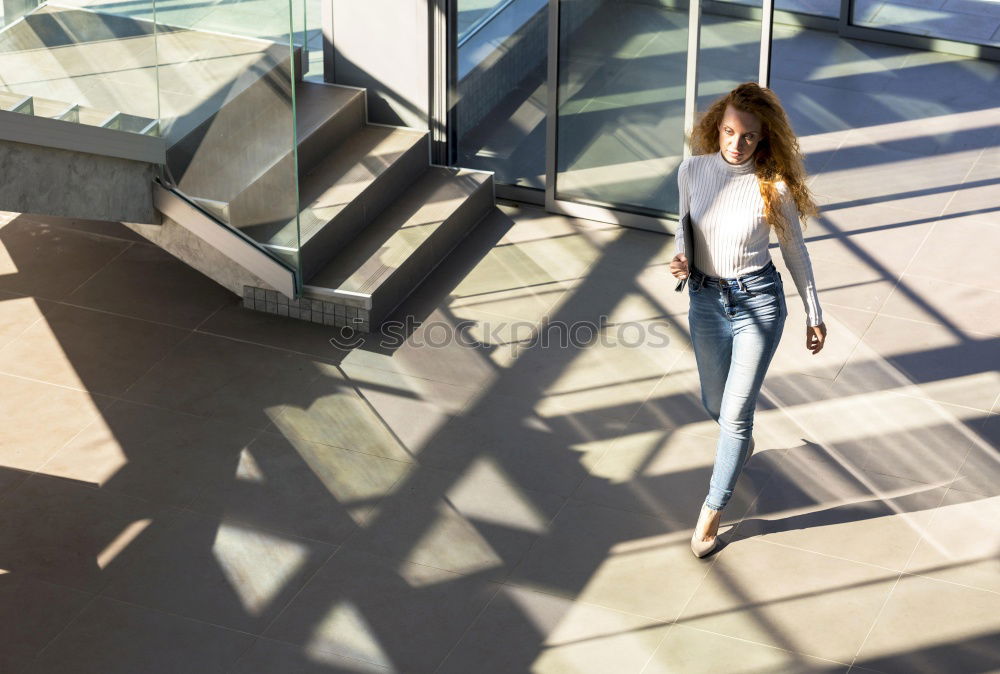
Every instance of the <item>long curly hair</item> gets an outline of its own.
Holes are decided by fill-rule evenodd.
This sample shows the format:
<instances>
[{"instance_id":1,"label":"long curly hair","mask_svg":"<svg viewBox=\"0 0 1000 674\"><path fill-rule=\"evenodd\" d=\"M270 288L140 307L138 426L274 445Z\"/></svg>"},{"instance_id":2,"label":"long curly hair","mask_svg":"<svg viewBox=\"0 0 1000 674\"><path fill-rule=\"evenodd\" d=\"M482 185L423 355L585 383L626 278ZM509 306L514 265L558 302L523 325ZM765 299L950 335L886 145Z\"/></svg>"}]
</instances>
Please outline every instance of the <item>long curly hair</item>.
<instances>
[{"instance_id":1,"label":"long curly hair","mask_svg":"<svg viewBox=\"0 0 1000 674\"><path fill-rule=\"evenodd\" d=\"M755 171L764 205L765 220L773 227L780 239L785 239L789 228L798 223L787 222L780 208L781 197L776 183L784 182L797 207L803 226L808 217L818 215L818 208L805 182L806 174L798 141L780 101L774 92L753 82L745 82L713 103L698 120L692 135L692 149L695 154L707 154L720 151L719 127L727 107L731 105L738 110L753 114L761 121L762 135L754 153Z\"/></svg>"}]
</instances>

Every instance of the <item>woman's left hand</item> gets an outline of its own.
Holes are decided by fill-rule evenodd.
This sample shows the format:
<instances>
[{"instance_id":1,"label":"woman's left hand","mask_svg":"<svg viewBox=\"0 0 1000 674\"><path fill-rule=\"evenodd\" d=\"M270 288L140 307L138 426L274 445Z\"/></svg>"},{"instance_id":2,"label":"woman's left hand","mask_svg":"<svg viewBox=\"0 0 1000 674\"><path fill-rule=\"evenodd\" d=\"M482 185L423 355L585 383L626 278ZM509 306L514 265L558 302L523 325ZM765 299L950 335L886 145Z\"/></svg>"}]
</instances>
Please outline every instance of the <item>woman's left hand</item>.
<instances>
[{"instance_id":1,"label":"woman's left hand","mask_svg":"<svg viewBox=\"0 0 1000 674\"><path fill-rule=\"evenodd\" d=\"M806 326L806 348L811 351L814 355L820 352L824 346L827 330L824 323L814 326Z\"/></svg>"}]
</instances>

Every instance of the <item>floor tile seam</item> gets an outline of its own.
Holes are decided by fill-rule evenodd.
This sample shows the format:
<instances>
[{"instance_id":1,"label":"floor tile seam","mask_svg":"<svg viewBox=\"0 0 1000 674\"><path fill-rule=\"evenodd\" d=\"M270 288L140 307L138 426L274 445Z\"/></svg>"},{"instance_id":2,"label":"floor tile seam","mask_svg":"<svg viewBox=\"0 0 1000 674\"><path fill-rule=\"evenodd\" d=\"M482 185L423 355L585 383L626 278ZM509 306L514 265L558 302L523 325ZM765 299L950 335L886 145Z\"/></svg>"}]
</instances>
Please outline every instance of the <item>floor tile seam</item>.
<instances>
[{"instance_id":1,"label":"floor tile seam","mask_svg":"<svg viewBox=\"0 0 1000 674\"><path fill-rule=\"evenodd\" d=\"M867 151L874 154L901 155L895 159L899 161L924 161L932 159L954 159L953 155L968 155L975 152L982 152L974 147L964 149L947 146L937 151L920 151L898 147L885 147L886 144L911 142L915 137L885 140L874 140L867 136L874 135L881 126L908 124L915 125L927 117L907 120L895 120L849 127L837 149L848 151ZM849 173L856 170L884 169L892 164L887 162L878 162L837 169L836 173ZM931 118L941 120L942 131L931 131L935 134L954 133L954 129L947 131L942 129L948 128L943 119L952 115L931 116ZM965 175L968 176L982 154L977 154L975 159L971 160L970 166ZM909 206L894 206L902 210L919 210Z\"/></svg>"},{"instance_id":2,"label":"floor tile seam","mask_svg":"<svg viewBox=\"0 0 1000 674\"><path fill-rule=\"evenodd\" d=\"M270 427L259 427L241 424L236 422L221 420L211 416L207 416L130 398L97 393L101 397L106 398L115 403L123 403L127 405L132 405L149 409L167 412L193 420L206 421L214 425L240 428L253 433L250 442L261 432L265 432ZM77 389L56 384L50 385L86 393L92 393L84 389ZM8 375L0 371L0 375L4 375L26 379L17 375ZM45 384L49 382L38 382Z\"/></svg>"},{"instance_id":3,"label":"floor tile seam","mask_svg":"<svg viewBox=\"0 0 1000 674\"><path fill-rule=\"evenodd\" d=\"M94 278L121 257L136 244L133 242L127 242L120 251L109 259L73 289L64 296L64 300L68 299L71 297Z\"/></svg>"},{"instance_id":4,"label":"floor tile seam","mask_svg":"<svg viewBox=\"0 0 1000 674\"><path fill-rule=\"evenodd\" d=\"M289 349L247 339L242 339L221 333L213 332L209 329L198 328L189 330L194 335L205 336L242 344L259 347L271 351L303 357L323 363L336 365L341 362L341 357L337 354L333 354L329 356L321 356L316 354Z\"/></svg>"},{"instance_id":5,"label":"floor tile seam","mask_svg":"<svg viewBox=\"0 0 1000 674\"><path fill-rule=\"evenodd\" d=\"M608 605L574 596L571 591L561 592L548 589L542 589L510 577L497 583L503 587L534 593L561 600L571 601L575 605L580 605L614 613L620 615L639 619L664 626L674 624L678 620L643 614Z\"/></svg>"},{"instance_id":6,"label":"floor tile seam","mask_svg":"<svg viewBox=\"0 0 1000 674\"><path fill-rule=\"evenodd\" d=\"M835 384L839 381L847 366L852 363L855 355L858 351L861 345L865 343L865 338L872 329L888 299L893 296L899 285L899 280L905 272L901 272L894 282L892 289L883 297L876 308L872 311L867 312L875 315L858 334L854 335L856 339L850 347L846 356L834 375L831 381ZM913 257L915 258L922 244L917 249ZM880 362L886 362L883 357Z\"/></svg>"},{"instance_id":7,"label":"floor tile seam","mask_svg":"<svg viewBox=\"0 0 1000 674\"><path fill-rule=\"evenodd\" d=\"M940 481L931 481L916 479L902 475L898 475L870 468L857 468L861 473L870 473L875 475L893 478L900 479L912 484L933 489L943 489L947 490L955 479L955 475L944 479ZM859 495L858 500L852 501L842 501L841 504L851 504L861 502L865 495ZM867 496L878 496L874 492ZM808 461L816 461L813 459L805 459Z\"/></svg>"},{"instance_id":8,"label":"floor tile seam","mask_svg":"<svg viewBox=\"0 0 1000 674\"><path fill-rule=\"evenodd\" d=\"M479 393L483 391L484 386L471 386L442 379L435 379L430 377L380 366L363 363L347 363L345 367L358 367L382 373L387 373L408 378L450 386L465 391ZM338 361L333 360L298 352L289 352L298 355L302 355L311 358L315 358L320 362L327 365L333 365L342 371L345 366L342 360ZM351 351L347 356L355 352Z\"/></svg>"},{"instance_id":9,"label":"floor tile seam","mask_svg":"<svg viewBox=\"0 0 1000 674\"><path fill-rule=\"evenodd\" d=\"M961 463L951 476L940 482L929 482L925 480L920 480L904 475L898 475L866 467L859 467L852 461L838 461L841 465L845 466L855 479L862 484L867 486L867 482L863 475L859 476L858 474L871 474L904 480L910 483L933 489L943 489L947 490L958 476ZM847 505L855 503L864 502L864 495L859 495L856 500L838 500L837 505ZM821 459L806 458L806 462L823 464L828 462ZM886 500L879 496L875 489L869 496L874 496L879 501ZM867 465L867 458L872 452L865 453L866 460L864 465ZM967 458L967 454L962 455Z\"/></svg>"},{"instance_id":10,"label":"floor tile seam","mask_svg":"<svg viewBox=\"0 0 1000 674\"><path fill-rule=\"evenodd\" d=\"M391 670L383 664L367 660L358 656L343 652L333 650L320 644L315 646L316 649L328 654L362 663L367 666L376 668L383 670L387 673L398 671ZM258 635L247 650L233 665L234 667L242 663L253 648L259 642L265 642L285 647L290 646L304 650L307 648L300 644L262 635Z\"/></svg>"},{"instance_id":11,"label":"floor tile seam","mask_svg":"<svg viewBox=\"0 0 1000 674\"><path fill-rule=\"evenodd\" d=\"M541 295L549 294L554 290L565 291L586 280L586 275L567 279L552 280L509 288L462 294L450 294L445 300L450 302L473 301L493 302L526 300L532 298L538 299ZM504 293L520 291L526 293L511 297L505 297ZM460 305L452 308L460 309L468 306L475 309L478 305ZM535 293L535 288L541 291Z\"/></svg>"},{"instance_id":12,"label":"floor tile seam","mask_svg":"<svg viewBox=\"0 0 1000 674\"><path fill-rule=\"evenodd\" d=\"M307 586L312 582L323 568L325 568L341 548L341 544L336 544L323 561L317 565L313 571L308 577L304 579L297 591L279 609L275 611L274 615L268 623L261 628L260 634L256 636L263 638L279 619L299 597Z\"/></svg>"},{"instance_id":13,"label":"floor tile seam","mask_svg":"<svg viewBox=\"0 0 1000 674\"><path fill-rule=\"evenodd\" d=\"M385 431L396 441L400 449L413 459L402 463L418 464L417 458L403 442L374 406L363 394L358 386L343 368L342 362L336 363L321 363L333 367L351 388L355 396L360 399L382 426ZM284 406L261 431L289 438L293 436L310 442L354 452L399 461L386 457L323 441L314 440L290 429L280 429L277 424L292 411L290 407ZM304 390L322 381L326 375L320 367L316 367L313 376L307 378L301 387ZM270 432L271 427L276 430Z\"/></svg>"},{"instance_id":14,"label":"floor tile seam","mask_svg":"<svg viewBox=\"0 0 1000 674\"><path fill-rule=\"evenodd\" d=\"M342 363L334 366L359 394L364 395L364 389L370 389L385 393L392 394L397 391L401 391L400 397L409 401L430 404L438 411L451 418L464 416L467 410L481 399L482 395L471 395L457 403L441 400L427 392L427 395L417 391L407 390L401 388L392 383L367 382L351 375ZM407 379L414 379L425 382L430 382L447 387L451 387L465 393L481 394L482 387L465 386L401 373L393 371L397 376ZM364 365L355 364L345 366L353 370L362 370L383 373L388 371Z\"/></svg>"},{"instance_id":15,"label":"floor tile seam","mask_svg":"<svg viewBox=\"0 0 1000 674\"><path fill-rule=\"evenodd\" d=\"M347 649L339 650L334 644L333 646L322 643L309 645L308 647L325 654L357 661L363 663L367 666L373 666L392 674L396 674L402 670L388 668L384 664L362 658ZM300 649L305 650L307 646L293 641L288 641L272 636L259 635L255 641L261 641L270 642L282 646L289 646ZM337 671L348 671L338 669Z\"/></svg>"},{"instance_id":16,"label":"floor tile seam","mask_svg":"<svg viewBox=\"0 0 1000 674\"><path fill-rule=\"evenodd\" d=\"M956 189L952 193L948 200L942 208L938 216L940 218L944 216L963 188L963 187L968 181L978 163L985 154L987 148L983 147L966 172Z\"/></svg>"},{"instance_id":17,"label":"floor tile seam","mask_svg":"<svg viewBox=\"0 0 1000 674\"><path fill-rule=\"evenodd\" d=\"M349 357L355 350L351 350L341 357L336 355L326 356L274 346L267 343L244 339L203 329L196 329L191 331L193 335L204 336L262 348L279 353L302 357L326 365L340 366L345 358ZM431 382L443 384L470 391L479 391L482 387L470 387L444 379L438 379L376 365L366 364L358 364L360 367Z\"/></svg>"},{"instance_id":18,"label":"floor tile seam","mask_svg":"<svg viewBox=\"0 0 1000 674\"><path fill-rule=\"evenodd\" d=\"M895 590L904 573L899 572L892 586L886 594L878 611L873 619L854 656L851 661L850 666L852 669L857 662L863 651L866 644L888 605L891 600Z\"/></svg>"},{"instance_id":19,"label":"floor tile seam","mask_svg":"<svg viewBox=\"0 0 1000 674\"><path fill-rule=\"evenodd\" d=\"M943 400L925 393L919 393L920 387L926 385L910 381L906 383L898 386L880 388L875 391L863 391L851 396L859 396L870 395L873 393L881 393L911 399L921 400L927 402L933 403L947 407L954 407L979 413L984 415L984 420L991 414L989 410L965 404Z\"/></svg>"},{"instance_id":20,"label":"floor tile seam","mask_svg":"<svg viewBox=\"0 0 1000 674\"><path fill-rule=\"evenodd\" d=\"M0 345L0 354L3 354L4 351L27 334L27 333L44 319L44 315L40 315L15 335L11 337L5 344ZM36 308L38 305L36 299Z\"/></svg>"},{"instance_id":21,"label":"floor tile seam","mask_svg":"<svg viewBox=\"0 0 1000 674\"><path fill-rule=\"evenodd\" d=\"M32 655L31 661L36 662L51 646L60 637L70 629L80 618L89 607L97 601L100 595L97 592L93 592L87 601L86 600L77 612L69 619L63 627L59 630L40 648ZM70 588L79 591L83 591L76 588ZM63 588L68 586L59 586Z\"/></svg>"},{"instance_id":22,"label":"floor tile seam","mask_svg":"<svg viewBox=\"0 0 1000 674\"><path fill-rule=\"evenodd\" d=\"M277 527L248 522L230 517L225 513L200 510L193 504L177 505L149 500L128 493L116 491L109 491L109 493L145 502L164 510L175 516L184 515L211 521L221 526L229 524L234 525L254 533L272 534L290 541L298 541L327 547L338 548L342 543L324 539L320 539ZM177 522L167 522L168 526L174 526Z\"/></svg>"},{"instance_id":23,"label":"floor tile seam","mask_svg":"<svg viewBox=\"0 0 1000 674\"><path fill-rule=\"evenodd\" d=\"M390 497L396 493L396 488L400 486L403 481L409 479L419 470L424 471L424 475L432 476L436 473L442 474L450 480L448 484L453 485L458 483L466 473L466 469L456 469L440 465L424 464L412 464L396 460L405 465L412 465L414 469L411 473L404 474L395 480L387 493ZM565 500L572 498L571 496L535 487L529 487L518 484L514 486L518 491L527 495L536 495ZM483 478L494 484L501 485L511 484L502 477L496 477L489 475ZM466 517L457 508L453 508L454 513L462 517ZM553 521L555 514L544 523L549 526ZM442 492L443 497L447 496L447 492Z\"/></svg>"},{"instance_id":24,"label":"floor tile seam","mask_svg":"<svg viewBox=\"0 0 1000 674\"><path fill-rule=\"evenodd\" d=\"M786 648L772 644L709 629L699 626L688 624L682 621L679 621L673 624L681 629L688 629L697 631L715 636L719 636L754 645L761 646L774 650L781 651L793 655L798 655L825 661L834 664L849 667L851 663L836 660L831 658Z\"/></svg>"},{"instance_id":25,"label":"floor tile seam","mask_svg":"<svg viewBox=\"0 0 1000 674\"><path fill-rule=\"evenodd\" d=\"M32 472L41 475L55 475L43 472L46 467L51 463L56 456L60 454L67 448L80 436L86 431L100 423L107 418L105 414L114 408L121 401L116 398L112 398L108 405L102 410L96 410L99 416L87 423L61 445L57 448ZM94 488L100 489L100 485L93 485ZM92 486L89 484L84 484L80 486Z\"/></svg>"},{"instance_id":26,"label":"floor tile seam","mask_svg":"<svg viewBox=\"0 0 1000 674\"><path fill-rule=\"evenodd\" d=\"M833 554L818 551L798 545L771 540L764 536L758 536L754 538L760 542L786 548L794 549L798 551L810 553L829 558L865 566L896 574L902 573L914 551L921 541L923 536L918 529L914 528L913 530L916 535L916 539L906 560L898 569L892 567ZM934 510L940 506L940 500L938 506L933 507L926 510ZM897 512L890 516L898 516Z\"/></svg>"},{"instance_id":27,"label":"floor tile seam","mask_svg":"<svg viewBox=\"0 0 1000 674\"><path fill-rule=\"evenodd\" d=\"M569 493L567 499L576 497L577 493L588 478L593 476L593 470L597 469L608 454L623 438L630 425L639 413L641 409L645 406L661 383L669 375L665 372L649 389L645 396L640 404L636 405L634 410L625 422L623 428L623 432L618 434L611 442L605 446L591 468L585 470L573 488ZM681 354L678 354L671 366L679 360ZM572 412L567 412L567 414L572 414Z\"/></svg>"},{"instance_id":28,"label":"floor tile seam","mask_svg":"<svg viewBox=\"0 0 1000 674\"><path fill-rule=\"evenodd\" d=\"M1000 597L1000 590L996 590L964 583L935 576L927 575L923 573L910 571L902 571L902 577L915 577L920 579L943 583L973 591L981 592ZM972 561L973 563L983 561L993 561L996 557L982 557Z\"/></svg>"},{"instance_id":29,"label":"floor tile seam","mask_svg":"<svg viewBox=\"0 0 1000 674\"><path fill-rule=\"evenodd\" d=\"M238 666L247 656L253 649L257 643L262 638L259 636L255 636L241 652L236 658L224 671L230 674L234 673L234 668Z\"/></svg>"},{"instance_id":30,"label":"floor tile seam","mask_svg":"<svg viewBox=\"0 0 1000 674\"><path fill-rule=\"evenodd\" d=\"M692 627L690 621L708 618L718 615L805 600L816 597L817 594L829 595L842 591L845 586L842 584L835 587L819 591L804 591L771 599L751 600L732 607L717 609L688 617L680 616L676 622L684 627ZM893 580L893 585L887 593L878 613L873 620L872 627L876 623L888 599L903 572L896 571L859 562L837 558L840 561L890 572L886 577L873 580L867 580L855 581L849 584L851 590ZM802 552L811 553L812 551L795 548ZM779 547L791 548L787 544ZM793 652L802 652L789 649Z\"/></svg>"},{"instance_id":31,"label":"floor tile seam","mask_svg":"<svg viewBox=\"0 0 1000 674\"><path fill-rule=\"evenodd\" d=\"M267 437L284 439L289 441L294 440L301 440L313 444L349 452L356 455L367 456L417 468L429 467L419 462L419 456L412 455L407 448L407 454L413 457L412 461L390 457L370 451L365 451L337 444L324 440L316 440L293 430L283 430L274 426L275 430L270 430L273 425L258 429L251 427L246 427L260 432L250 442ZM447 469L435 468L440 471Z\"/></svg>"},{"instance_id":32,"label":"floor tile seam","mask_svg":"<svg viewBox=\"0 0 1000 674\"><path fill-rule=\"evenodd\" d=\"M184 332L183 336L165 350L160 357L151 364L140 374L136 377L126 386L121 391L119 396L114 396L117 398L127 399L126 397L140 381L144 380L160 365L177 352L179 348L192 338L195 333L193 330Z\"/></svg>"},{"instance_id":33,"label":"floor tile seam","mask_svg":"<svg viewBox=\"0 0 1000 674\"><path fill-rule=\"evenodd\" d=\"M212 318L216 316L219 312L226 308L228 303L221 303L215 310L210 313L196 325L189 329L193 332L199 332L204 325Z\"/></svg>"},{"instance_id":34,"label":"floor tile seam","mask_svg":"<svg viewBox=\"0 0 1000 674\"><path fill-rule=\"evenodd\" d=\"M887 262L876 257L882 249L871 250L850 237L845 237L834 239L830 239L826 242L838 246L837 252L810 254L810 259L840 267L848 265L865 268L878 274L879 278L851 284L845 287L855 287L859 285L872 285L881 280L896 280L903 273L895 270L902 264L908 263L916 253L915 251L904 260L893 262ZM853 260L860 260L862 255L872 261L858 264L852 262L844 263L843 258L844 254L850 255ZM831 289L840 289L845 286L839 286Z\"/></svg>"},{"instance_id":35,"label":"floor tile seam","mask_svg":"<svg viewBox=\"0 0 1000 674\"><path fill-rule=\"evenodd\" d=\"M997 498L1000 494L995 491L992 493L975 491L961 486L955 486L955 484L961 477L961 467L955 479L947 485L949 493L953 491L963 495L974 497L974 500L985 500ZM966 457L966 462L968 459L968 454ZM963 462L962 468L964 468L964 464Z\"/></svg>"},{"instance_id":36,"label":"floor tile seam","mask_svg":"<svg viewBox=\"0 0 1000 674\"><path fill-rule=\"evenodd\" d=\"M527 586L519 586L514 578L515 574L522 566L531 555L535 548L546 534L538 534L532 538L529 544L524 550L519 559L508 568L501 582L504 585L509 585L513 587L523 587L526 589L534 589ZM570 502L571 498L567 496L562 498L562 502L545 525L550 528Z\"/></svg>"},{"instance_id":37,"label":"floor tile seam","mask_svg":"<svg viewBox=\"0 0 1000 674\"><path fill-rule=\"evenodd\" d=\"M456 650L479 619L483 616L499 595L504 587L503 583L496 583L496 586L489 598L471 619L462 632L443 656L433 671L436 674L446 663L448 659Z\"/></svg>"},{"instance_id":38,"label":"floor tile seam","mask_svg":"<svg viewBox=\"0 0 1000 674\"><path fill-rule=\"evenodd\" d=\"M354 543L356 539L369 529L368 523L357 525L338 545L337 550L345 549L376 557L393 563L419 566L455 576L470 578L479 575L502 570L504 565L500 564L483 569L468 572L460 571L424 562L420 562L407 558L414 548L397 553L374 549L361 544ZM497 580L486 577L482 578L482 582L493 583L500 583L504 582L512 570L518 566L534 544L542 536L538 535L524 553L524 557L509 565L504 574L504 580Z\"/></svg>"},{"instance_id":39,"label":"floor tile seam","mask_svg":"<svg viewBox=\"0 0 1000 674\"><path fill-rule=\"evenodd\" d=\"M526 339L505 339L498 342L489 342L476 340L476 345L462 345L477 349L479 344L498 346L508 346L522 343L534 339L539 332L547 323L548 316L544 314L537 320L520 318L487 309L473 309L476 314L488 318L505 319L506 323L501 321L501 325L511 324L516 325L530 325L532 332ZM484 324L489 325L489 321L484 321L479 318L461 318L453 314L456 322L448 327L454 333L459 325L465 323ZM485 336L488 340L492 336L488 331ZM460 311L465 307L461 307L456 309Z\"/></svg>"},{"instance_id":40,"label":"floor tile seam","mask_svg":"<svg viewBox=\"0 0 1000 674\"><path fill-rule=\"evenodd\" d=\"M845 150L874 149L878 151L897 153L908 156L900 159L906 161L940 159L947 159L951 155L956 155L974 152L975 148L962 149L947 147L937 150L920 151L903 147L880 147L884 145L903 143L912 141L913 137L879 141L867 140L854 144L856 134L866 133L871 134L879 125L866 125L868 126L852 127L843 144ZM887 124L895 124L919 121L919 117L917 120L898 120ZM955 130L947 131L930 132L935 135L955 132ZM981 156L977 154L977 158L972 160L973 169ZM904 206L893 207L902 210L911 210ZM857 168L872 168L872 166L854 167Z\"/></svg>"},{"instance_id":41,"label":"floor tile seam","mask_svg":"<svg viewBox=\"0 0 1000 674\"><path fill-rule=\"evenodd\" d=\"M639 669L638 674L645 674L657 653L658 653L663 644L677 626L677 622L671 621L667 625L663 635L651 649L649 655L641 668Z\"/></svg>"},{"instance_id":42,"label":"floor tile seam","mask_svg":"<svg viewBox=\"0 0 1000 674\"><path fill-rule=\"evenodd\" d=\"M539 391L539 402L549 402L558 406L561 411L569 411L563 409L563 401L569 397L584 395L595 392L606 391L622 386L622 382L605 383L584 387L558 389L554 391ZM630 380L631 384L649 385L655 379L653 386L658 385L663 377L669 376L669 372L665 374L658 374L636 380ZM494 393L489 392L483 397L495 396L507 399L513 395L509 392L501 390Z\"/></svg>"},{"instance_id":43,"label":"floor tile seam","mask_svg":"<svg viewBox=\"0 0 1000 674\"><path fill-rule=\"evenodd\" d=\"M635 515L656 520L660 523L679 527L657 535L660 536L674 536L681 532L692 531L694 527L679 519L634 508L608 504L592 498L586 498L573 494L562 498L573 502L606 509L622 514ZM681 539L685 540L690 537L688 533L684 533ZM701 503L697 500L696 505ZM548 524L552 523L551 519Z\"/></svg>"},{"instance_id":44,"label":"floor tile seam","mask_svg":"<svg viewBox=\"0 0 1000 674\"><path fill-rule=\"evenodd\" d=\"M884 316L899 320L917 324L933 326L949 329L949 326L941 322L890 313L891 310L886 310L885 305L903 283L901 275L893 289L893 292L887 295L882 307L876 312L877 316ZM994 339L998 336L989 332L983 332L967 329L961 329L963 335L982 338L985 340ZM913 276L911 273L906 276ZM975 290L982 290L976 287Z\"/></svg>"},{"instance_id":45,"label":"floor tile seam","mask_svg":"<svg viewBox=\"0 0 1000 674\"><path fill-rule=\"evenodd\" d=\"M849 194L820 194L819 197L834 200L839 200L829 204L819 203L818 206L822 216L824 210L840 211L873 206L878 208L897 212L901 217L905 215L913 219L923 218L929 221L933 219L940 219L941 215L934 209L916 208L905 205L900 205L894 201L886 202L872 202L870 198L851 199ZM849 203L856 201L861 202L854 205L842 206L838 203L842 201ZM819 177L819 173L812 175ZM829 206L836 206L830 210ZM849 229L844 232L849 233Z\"/></svg>"},{"instance_id":46,"label":"floor tile seam","mask_svg":"<svg viewBox=\"0 0 1000 674\"><path fill-rule=\"evenodd\" d=\"M252 632L184 614L118 598L104 593L108 587L106 586L94 597L94 601L102 600L136 609L142 610L201 625L248 637L255 638L261 636Z\"/></svg>"},{"instance_id":47,"label":"floor tile seam","mask_svg":"<svg viewBox=\"0 0 1000 674\"><path fill-rule=\"evenodd\" d=\"M932 281L938 283L970 289L980 292L984 291L991 294L1000 294L1000 290L996 290L996 285L986 287L954 280L950 278L943 279L918 273L910 272L904 274L900 274L900 277L904 276L923 280Z\"/></svg>"},{"instance_id":48,"label":"floor tile seam","mask_svg":"<svg viewBox=\"0 0 1000 674\"><path fill-rule=\"evenodd\" d=\"M722 548L710 556L708 567L674 618L674 622L681 624L684 616L695 597L704 584L706 580L713 572L718 564L721 557L726 551L728 544L724 544ZM740 527L744 524L746 516L760 499L766 488L776 479L773 471L768 477L737 521L725 534L730 538L737 534Z\"/></svg>"},{"instance_id":49,"label":"floor tile seam","mask_svg":"<svg viewBox=\"0 0 1000 674\"><path fill-rule=\"evenodd\" d=\"M923 193L917 193L909 194L915 190L867 196L857 196L856 189L845 186L837 188L837 192L823 191L818 191L814 182L809 185L811 191L815 197L850 204L846 206L841 206L835 210L873 206L881 208L893 207L904 211L904 207L894 206L898 201L938 196L947 193L942 191L929 194ZM830 171L814 177L818 181L823 180L827 181L836 179L831 177L835 173L850 173L858 170L858 166L849 169ZM929 218L942 218L941 209L926 210L910 209L911 213ZM935 189L935 185L926 189ZM952 190L952 195L959 190ZM824 205L820 203L820 210Z\"/></svg>"},{"instance_id":50,"label":"floor tile seam","mask_svg":"<svg viewBox=\"0 0 1000 674\"><path fill-rule=\"evenodd\" d=\"M678 434L684 437L690 436L692 439L718 439L718 432L700 434L678 427L664 426L656 429L642 429L638 431L643 433L652 432L669 432L671 436ZM624 431L603 451L598 459L590 469L584 479L596 476L594 471L598 470L607 455L628 432L628 425L626 424ZM630 471L628 481L641 477L640 473L645 465ZM575 491L568 496L579 500L591 502L588 499L577 496ZM596 501L594 505L602 505ZM625 508L618 508L624 510L633 510Z\"/></svg>"},{"instance_id":51,"label":"floor tile seam","mask_svg":"<svg viewBox=\"0 0 1000 674\"><path fill-rule=\"evenodd\" d=\"M189 332L193 329L189 327L185 327L141 317L116 312L109 310L68 301L69 295L66 299L56 300L41 298L48 302L58 305L75 309L101 314L152 325L177 331Z\"/></svg>"},{"instance_id":52,"label":"floor tile seam","mask_svg":"<svg viewBox=\"0 0 1000 674\"><path fill-rule=\"evenodd\" d=\"M448 326L453 329L460 323L472 322L477 323L482 322L475 318L460 318L457 314L470 309L477 314L484 314L489 317L502 318L510 322L526 324L530 323L533 327L542 324L547 318L551 304L546 304L544 308L540 308L540 315L538 319L530 319L513 315L499 310L479 308L486 305L489 301L476 305L465 305L453 306L449 305L446 307L450 315L455 318L455 324ZM523 301L525 296L515 298L499 298L494 301ZM420 326L424 325L428 321L421 321ZM537 297L535 294L530 297Z\"/></svg>"}]
</instances>

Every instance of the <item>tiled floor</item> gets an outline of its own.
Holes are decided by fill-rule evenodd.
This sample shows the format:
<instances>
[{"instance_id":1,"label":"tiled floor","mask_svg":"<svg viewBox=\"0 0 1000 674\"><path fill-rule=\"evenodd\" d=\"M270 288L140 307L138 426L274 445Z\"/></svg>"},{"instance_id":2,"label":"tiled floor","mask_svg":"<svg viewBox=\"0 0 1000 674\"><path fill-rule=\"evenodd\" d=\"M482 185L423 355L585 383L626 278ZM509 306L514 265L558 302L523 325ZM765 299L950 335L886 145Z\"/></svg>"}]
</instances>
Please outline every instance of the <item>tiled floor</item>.
<instances>
[{"instance_id":1,"label":"tiled floor","mask_svg":"<svg viewBox=\"0 0 1000 674\"><path fill-rule=\"evenodd\" d=\"M229 294L113 224L4 214L0 233L0 671L15 674L209 672L695 673L700 672L984 672L1000 669L1000 419L996 252L1000 247L1000 142L995 123L1000 67L803 33L788 38L776 83L801 131L825 214L806 230L831 335L822 355L805 353L801 304L788 283L790 318L757 413L758 447L725 514L720 552L702 561L687 546L712 466L715 428L699 408L696 370L686 336L686 298L671 291L669 237L507 207L488 220L421 286L401 311L423 321L401 344L388 337L349 351L331 344L331 329L242 310ZM576 339L560 348L554 328L571 325ZM601 315L610 317L596 339L587 339ZM531 334L553 337L546 349Z\"/></svg>"}]
</instances>

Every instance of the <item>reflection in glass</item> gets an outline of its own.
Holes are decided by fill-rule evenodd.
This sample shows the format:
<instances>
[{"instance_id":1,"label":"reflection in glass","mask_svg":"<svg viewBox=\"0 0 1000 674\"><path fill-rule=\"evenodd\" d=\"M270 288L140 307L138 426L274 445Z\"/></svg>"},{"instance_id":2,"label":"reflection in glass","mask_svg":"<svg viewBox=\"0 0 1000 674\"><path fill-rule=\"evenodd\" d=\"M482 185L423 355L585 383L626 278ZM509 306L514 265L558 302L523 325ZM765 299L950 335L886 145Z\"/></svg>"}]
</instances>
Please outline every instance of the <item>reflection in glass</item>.
<instances>
[{"instance_id":1,"label":"reflection in glass","mask_svg":"<svg viewBox=\"0 0 1000 674\"><path fill-rule=\"evenodd\" d=\"M151 135L159 134L155 47L157 32L154 21L88 11L70 6L32 3L4 3L4 21L8 23L0 35L0 109L34 116ZM152 0L134 4L150 16L154 13Z\"/></svg>"},{"instance_id":2,"label":"reflection in glass","mask_svg":"<svg viewBox=\"0 0 1000 674\"><path fill-rule=\"evenodd\" d=\"M560 4L556 198L654 215L676 214L677 207L676 170L684 155L684 107L688 38L688 13L650 3L597 0L562 0Z\"/></svg>"},{"instance_id":3,"label":"reflection in glass","mask_svg":"<svg viewBox=\"0 0 1000 674\"><path fill-rule=\"evenodd\" d=\"M892 0L855 0L852 10L851 23L858 26L883 29L916 35L959 41L988 46L1000 47L1000 6L993 0L949 0L943 3L936 3L919 6Z\"/></svg>"},{"instance_id":4,"label":"reflection in glass","mask_svg":"<svg viewBox=\"0 0 1000 674\"><path fill-rule=\"evenodd\" d=\"M699 112L704 110L715 100L743 82L759 80L761 21L741 19L704 12L702 17L701 38L701 50L699 55L697 108Z\"/></svg>"},{"instance_id":5,"label":"reflection in glass","mask_svg":"<svg viewBox=\"0 0 1000 674\"><path fill-rule=\"evenodd\" d=\"M838 19L841 9L841 0L775 0L774 6L776 10ZM718 0L718 1L758 8L762 6L761 0Z\"/></svg>"},{"instance_id":6,"label":"reflection in glass","mask_svg":"<svg viewBox=\"0 0 1000 674\"><path fill-rule=\"evenodd\" d=\"M497 172L495 178L499 183L543 189L545 169L545 139L548 9L546 0L458 0L457 69L457 102L453 111L458 165Z\"/></svg>"}]
</instances>

